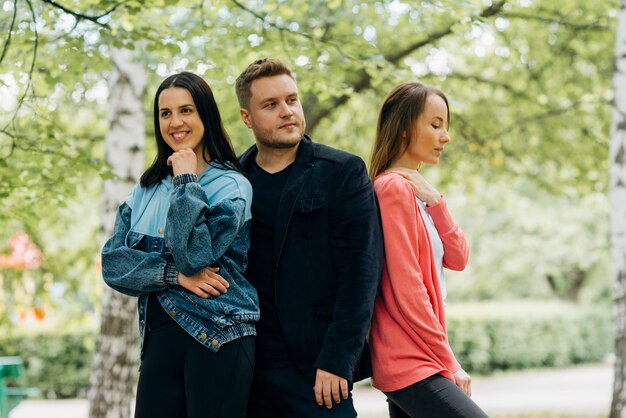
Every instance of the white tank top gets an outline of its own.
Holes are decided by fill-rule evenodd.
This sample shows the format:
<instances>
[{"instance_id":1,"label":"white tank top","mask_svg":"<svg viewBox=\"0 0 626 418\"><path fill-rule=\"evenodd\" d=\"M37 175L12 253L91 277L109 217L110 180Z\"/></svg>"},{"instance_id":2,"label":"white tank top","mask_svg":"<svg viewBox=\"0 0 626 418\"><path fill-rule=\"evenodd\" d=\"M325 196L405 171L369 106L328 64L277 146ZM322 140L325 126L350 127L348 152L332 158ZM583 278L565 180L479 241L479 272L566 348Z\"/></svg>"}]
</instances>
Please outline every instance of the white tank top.
<instances>
[{"instance_id":1,"label":"white tank top","mask_svg":"<svg viewBox=\"0 0 626 418\"><path fill-rule=\"evenodd\" d=\"M431 217L426 210L426 204L418 198L415 198L420 208L421 213L426 225L432 248L434 254L438 277L443 299L445 300L447 293L442 262L444 253L444 250L442 242Z\"/></svg>"}]
</instances>

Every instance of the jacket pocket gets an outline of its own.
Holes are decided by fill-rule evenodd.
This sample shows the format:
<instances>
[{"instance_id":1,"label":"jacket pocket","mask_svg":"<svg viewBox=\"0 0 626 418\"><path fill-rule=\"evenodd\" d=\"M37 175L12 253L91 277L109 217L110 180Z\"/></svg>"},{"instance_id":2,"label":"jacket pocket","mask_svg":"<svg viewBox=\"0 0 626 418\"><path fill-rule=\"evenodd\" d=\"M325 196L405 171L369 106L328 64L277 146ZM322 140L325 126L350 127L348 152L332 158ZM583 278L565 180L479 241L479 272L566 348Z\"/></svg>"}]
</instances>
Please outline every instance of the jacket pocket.
<instances>
[{"instance_id":1,"label":"jacket pocket","mask_svg":"<svg viewBox=\"0 0 626 418\"><path fill-rule=\"evenodd\" d=\"M308 197L306 198L302 198L297 200L294 210L295 212L304 213L308 213L316 211L326 206L326 199L323 197Z\"/></svg>"},{"instance_id":2,"label":"jacket pocket","mask_svg":"<svg viewBox=\"0 0 626 418\"><path fill-rule=\"evenodd\" d=\"M135 249L143 250L142 246L140 246L141 243L145 236L142 234L136 232L130 231L129 231L126 237L126 241L125 243L128 248Z\"/></svg>"}]
</instances>

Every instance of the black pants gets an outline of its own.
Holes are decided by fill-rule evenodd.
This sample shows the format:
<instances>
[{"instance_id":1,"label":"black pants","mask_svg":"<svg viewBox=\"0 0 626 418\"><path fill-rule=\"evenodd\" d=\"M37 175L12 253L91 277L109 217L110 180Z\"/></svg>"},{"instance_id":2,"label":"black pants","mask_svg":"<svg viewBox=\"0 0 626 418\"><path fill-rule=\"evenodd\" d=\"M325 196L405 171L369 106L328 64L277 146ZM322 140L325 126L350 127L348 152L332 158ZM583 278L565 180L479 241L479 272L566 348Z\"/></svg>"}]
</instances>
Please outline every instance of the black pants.
<instances>
[{"instance_id":1,"label":"black pants","mask_svg":"<svg viewBox=\"0 0 626 418\"><path fill-rule=\"evenodd\" d=\"M151 329L147 332L138 385L135 414L135 418L244 418L253 375L255 340L252 336L244 337L225 344L215 353L195 340L167 315L154 296L151 295L148 308L148 323Z\"/></svg>"},{"instance_id":2,"label":"black pants","mask_svg":"<svg viewBox=\"0 0 626 418\"><path fill-rule=\"evenodd\" d=\"M446 378L437 374L400 390L392 392L385 392L388 398L390 418L489 418L458 386Z\"/></svg>"},{"instance_id":3,"label":"black pants","mask_svg":"<svg viewBox=\"0 0 626 418\"><path fill-rule=\"evenodd\" d=\"M338 404L333 403L332 409L328 409L324 406L319 406L316 402L313 388L314 384L306 380L295 364L276 369L260 370L255 371L254 381L247 414L247 418L355 418L357 415L353 405L352 390L353 385L349 384L350 395L348 399L343 400Z\"/></svg>"}]
</instances>

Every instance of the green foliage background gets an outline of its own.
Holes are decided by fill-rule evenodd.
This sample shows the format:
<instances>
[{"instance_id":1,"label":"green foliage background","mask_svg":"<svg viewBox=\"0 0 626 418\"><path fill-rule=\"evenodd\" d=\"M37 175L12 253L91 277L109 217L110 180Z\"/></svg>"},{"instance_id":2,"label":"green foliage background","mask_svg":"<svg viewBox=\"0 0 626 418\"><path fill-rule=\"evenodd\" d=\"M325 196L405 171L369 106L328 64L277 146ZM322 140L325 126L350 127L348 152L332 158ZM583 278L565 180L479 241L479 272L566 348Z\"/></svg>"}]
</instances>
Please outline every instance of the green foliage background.
<instances>
[{"instance_id":1,"label":"green foliage background","mask_svg":"<svg viewBox=\"0 0 626 418\"><path fill-rule=\"evenodd\" d=\"M487 375L497 371L562 366L600 361L610 352L611 334L610 313L608 309L588 307L582 309L561 303L539 303L535 302L513 303L492 302L488 304L459 304L449 309L448 318L449 338L455 354L465 370L475 375ZM25 376L10 383L21 386L38 388L44 397L55 398L83 397L88 389L91 361L95 346L95 329L82 327L72 327L62 330L50 330L43 333L19 332L12 336L0 335L0 352L9 355L20 355L25 361Z\"/></svg>"},{"instance_id":2,"label":"green foliage background","mask_svg":"<svg viewBox=\"0 0 626 418\"><path fill-rule=\"evenodd\" d=\"M569 304L524 301L526 302L500 302L459 304L448 309L447 315L449 339L457 358L464 368L478 374L488 374L497 371L549 367L563 367L576 364L602 361L612 348L612 326L610 318L610 310L604 307L576 307Z\"/></svg>"},{"instance_id":3,"label":"green foliage background","mask_svg":"<svg viewBox=\"0 0 626 418\"><path fill-rule=\"evenodd\" d=\"M151 107L152 95L162 77L186 69L203 75L214 89L227 129L240 153L253 142L251 134L240 121L233 80L250 61L270 55L285 60L296 72L311 136L317 141L346 149L368 160L378 108L389 90L397 83L411 79L441 87L450 97L452 139L439 166L423 170L447 198L453 214L469 238L472 253L468 270L448 276L450 305L466 300L552 299L566 294L577 271L586 275L577 303L610 304L608 239L607 158L616 3L608 0L509 0L433 0L420 2L335 0L251 1L93 0L4 0L0 6L0 253L9 251L3 243L18 230L26 230L45 253L44 264L35 274L41 278L34 303L45 307L56 324L95 322L102 285L97 267L101 242L98 199L102 180L112 177L103 159L103 142L107 128L107 82L111 73L110 54L113 47L131 48L147 70L149 83L146 95L147 162L153 157ZM12 318L0 318L0 326L8 327ZM554 289L547 285L547 276L554 278ZM10 273L0 271L6 281Z\"/></svg>"}]
</instances>

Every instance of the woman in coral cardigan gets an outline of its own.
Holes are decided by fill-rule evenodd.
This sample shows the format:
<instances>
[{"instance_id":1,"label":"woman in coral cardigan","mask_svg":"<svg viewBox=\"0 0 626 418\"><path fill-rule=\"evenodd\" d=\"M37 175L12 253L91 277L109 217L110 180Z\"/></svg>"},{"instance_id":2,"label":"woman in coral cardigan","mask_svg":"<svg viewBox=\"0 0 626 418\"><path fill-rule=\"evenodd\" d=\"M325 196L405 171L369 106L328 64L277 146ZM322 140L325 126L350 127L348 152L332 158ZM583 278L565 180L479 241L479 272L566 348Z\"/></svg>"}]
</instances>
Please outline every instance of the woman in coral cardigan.
<instances>
[{"instance_id":1,"label":"woman in coral cardigan","mask_svg":"<svg viewBox=\"0 0 626 418\"><path fill-rule=\"evenodd\" d=\"M414 82L406 82L393 89L386 99L379 114L376 137L369 171L379 200L385 244L385 261L380 294L377 299L370 334L370 343L372 351L373 385L387 395L391 418L408 417L440 418L445 417L486 417L485 413L471 400L471 379L456 360L448 342L444 312L445 284L442 269L462 270L468 261L469 250L463 233L448 212L445 199L418 171L421 164L436 165L450 139L447 129L449 120L449 108L446 96L439 90Z\"/></svg>"}]
</instances>

